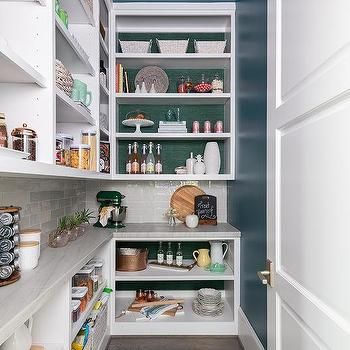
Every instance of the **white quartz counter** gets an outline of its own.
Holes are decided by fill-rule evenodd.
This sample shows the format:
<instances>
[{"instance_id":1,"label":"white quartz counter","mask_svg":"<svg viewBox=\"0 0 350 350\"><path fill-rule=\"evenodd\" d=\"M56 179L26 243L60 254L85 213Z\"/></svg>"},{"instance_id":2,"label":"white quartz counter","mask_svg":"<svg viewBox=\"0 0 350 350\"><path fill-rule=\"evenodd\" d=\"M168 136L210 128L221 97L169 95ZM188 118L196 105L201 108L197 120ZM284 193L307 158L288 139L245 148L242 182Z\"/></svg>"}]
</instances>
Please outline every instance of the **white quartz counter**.
<instances>
[{"instance_id":1,"label":"white quartz counter","mask_svg":"<svg viewBox=\"0 0 350 350\"><path fill-rule=\"evenodd\" d=\"M154 240L155 241L161 240L168 241L174 240L179 241L196 241L212 239L214 237L218 240L232 240L241 236L240 230L227 223L218 223L218 225L200 225L194 229L190 229L185 226L185 224L180 223L175 226L170 226L165 223L150 223L138 224L128 223L125 228L117 229L113 236L115 238L119 240L134 241L144 239L150 241Z\"/></svg>"},{"instance_id":2,"label":"white quartz counter","mask_svg":"<svg viewBox=\"0 0 350 350\"><path fill-rule=\"evenodd\" d=\"M34 270L22 272L20 280L13 284L0 288L0 344L4 342L14 331L17 327L24 323L30 316L41 308L50 298L55 292L56 288L61 286L66 282L89 260L94 256L98 249L111 240L114 230L108 229L102 229L90 227L84 236L79 238L75 241L69 243L66 247L60 248L51 248L47 247L42 250L38 267Z\"/></svg>"}]
</instances>

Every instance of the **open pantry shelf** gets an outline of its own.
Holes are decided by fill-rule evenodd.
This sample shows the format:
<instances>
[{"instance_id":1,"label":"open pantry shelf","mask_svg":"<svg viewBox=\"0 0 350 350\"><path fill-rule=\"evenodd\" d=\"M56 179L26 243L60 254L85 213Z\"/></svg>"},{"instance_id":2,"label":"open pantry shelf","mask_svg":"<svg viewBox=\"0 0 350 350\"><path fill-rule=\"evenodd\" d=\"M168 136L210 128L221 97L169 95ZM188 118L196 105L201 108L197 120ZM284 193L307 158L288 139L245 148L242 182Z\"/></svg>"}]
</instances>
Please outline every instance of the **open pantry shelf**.
<instances>
[{"instance_id":1,"label":"open pantry shelf","mask_svg":"<svg viewBox=\"0 0 350 350\"><path fill-rule=\"evenodd\" d=\"M180 140L196 139L205 140L220 140L229 139L232 135L229 133L151 133L143 132L141 133L115 133L116 137L121 140L136 140L140 139L145 140L169 140L167 139Z\"/></svg>"},{"instance_id":2,"label":"open pantry shelf","mask_svg":"<svg viewBox=\"0 0 350 350\"><path fill-rule=\"evenodd\" d=\"M184 175L170 174L117 174L112 178L116 180L137 181L143 180L158 181L212 181L216 181L233 180L233 175L229 174L220 174L212 175L208 174L200 175L192 175L188 174Z\"/></svg>"},{"instance_id":3,"label":"open pantry shelf","mask_svg":"<svg viewBox=\"0 0 350 350\"><path fill-rule=\"evenodd\" d=\"M69 16L69 23L74 24L89 24L95 27L95 23L94 19L93 14L86 0L77 0L73 1L69 0L60 0L61 6L68 12Z\"/></svg>"},{"instance_id":4,"label":"open pantry shelf","mask_svg":"<svg viewBox=\"0 0 350 350\"><path fill-rule=\"evenodd\" d=\"M34 83L42 87L46 87L46 80L43 75L42 75L13 50L0 35L0 83Z\"/></svg>"},{"instance_id":5,"label":"open pantry shelf","mask_svg":"<svg viewBox=\"0 0 350 350\"><path fill-rule=\"evenodd\" d=\"M118 62L125 66L138 69L148 65L152 65L161 66L162 68L175 69L181 69L185 67L188 69L210 69L214 67L218 69L228 69L230 65L231 53L215 54L200 54L196 53L176 54L147 53L145 54L135 54L117 53L116 58Z\"/></svg>"},{"instance_id":6,"label":"open pantry shelf","mask_svg":"<svg viewBox=\"0 0 350 350\"><path fill-rule=\"evenodd\" d=\"M181 271L174 270L162 268L158 268L152 267L148 265L146 269L142 271L136 272L126 272L116 271L115 277L116 281L168 281L205 280L234 280L234 275L232 269L227 265L226 271L222 273L213 273L197 266L195 266L192 270L188 271L187 270ZM192 260L184 260L184 265L188 265L194 262Z\"/></svg>"},{"instance_id":7,"label":"open pantry shelf","mask_svg":"<svg viewBox=\"0 0 350 350\"><path fill-rule=\"evenodd\" d=\"M56 87L56 122L63 123L87 123L91 125L96 125L96 122L89 112L83 107L79 105L66 95L63 91Z\"/></svg>"},{"instance_id":8,"label":"open pantry shelf","mask_svg":"<svg viewBox=\"0 0 350 350\"><path fill-rule=\"evenodd\" d=\"M214 104L224 104L229 101L231 96L229 93L213 94L200 94L192 93L188 94L170 93L146 94L124 93L115 94L118 104L156 104L160 105L173 104L185 104L200 105L207 104L205 105Z\"/></svg>"},{"instance_id":9,"label":"open pantry shelf","mask_svg":"<svg viewBox=\"0 0 350 350\"><path fill-rule=\"evenodd\" d=\"M195 292L189 291L160 291L159 294L171 296L175 298L185 299L183 311L178 314L174 317L162 316L155 320L140 319L140 314L129 312L125 315L115 320L113 327L115 334L121 335L125 334L144 335L200 335L206 335L210 334L221 335L231 334L234 327L233 311L227 298L230 296L225 296L225 291L221 291L225 306L223 315L214 318L210 317L202 317L195 314L192 310L192 303L195 297ZM128 308L134 298L134 293L122 292L116 292L116 316L120 315L124 309Z\"/></svg>"},{"instance_id":10,"label":"open pantry shelf","mask_svg":"<svg viewBox=\"0 0 350 350\"><path fill-rule=\"evenodd\" d=\"M82 313L81 313L80 317L77 322L73 323L70 338L72 342L76 336L84 323L91 312L95 304L100 297L103 291L103 290L106 286L106 282L104 282L99 288L97 292L96 293L95 292L93 297L88 304L84 312Z\"/></svg>"},{"instance_id":11,"label":"open pantry shelf","mask_svg":"<svg viewBox=\"0 0 350 350\"><path fill-rule=\"evenodd\" d=\"M72 35L62 22L60 18L56 14L55 24L56 22L56 58L60 60L71 73L86 73L95 76L95 71L91 64L81 48L74 39Z\"/></svg>"}]
</instances>

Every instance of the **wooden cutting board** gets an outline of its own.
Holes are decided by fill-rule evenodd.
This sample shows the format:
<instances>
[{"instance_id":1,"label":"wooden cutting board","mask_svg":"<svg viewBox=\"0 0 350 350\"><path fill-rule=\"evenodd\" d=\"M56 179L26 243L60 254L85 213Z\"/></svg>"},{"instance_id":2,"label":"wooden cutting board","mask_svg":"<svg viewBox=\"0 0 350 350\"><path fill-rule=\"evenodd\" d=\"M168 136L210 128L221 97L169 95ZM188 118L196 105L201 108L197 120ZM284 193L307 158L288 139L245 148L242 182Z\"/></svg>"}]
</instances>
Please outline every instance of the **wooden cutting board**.
<instances>
[{"instance_id":1,"label":"wooden cutting board","mask_svg":"<svg viewBox=\"0 0 350 350\"><path fill-rule=\"evenodd\" d=\"M194 205L195 201L195 197L201 195L205 195L205 192L198 187L193 185L185 185L178 188L173 194L170 201L170 207L176 209L177 213L177 217L180 221L184 222L187 215L192 214L195 210Z\"/></svg>"}]
</instances>

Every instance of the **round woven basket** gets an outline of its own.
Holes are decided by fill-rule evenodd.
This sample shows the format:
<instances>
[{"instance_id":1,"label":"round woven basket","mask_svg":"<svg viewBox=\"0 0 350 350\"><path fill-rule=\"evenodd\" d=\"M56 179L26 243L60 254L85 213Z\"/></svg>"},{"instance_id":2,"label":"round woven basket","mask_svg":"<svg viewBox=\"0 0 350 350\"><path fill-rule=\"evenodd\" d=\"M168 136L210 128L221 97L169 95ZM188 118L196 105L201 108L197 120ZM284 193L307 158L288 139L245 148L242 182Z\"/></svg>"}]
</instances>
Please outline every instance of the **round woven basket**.
<instances>
[{"instance_id":1,"label":"round woven basket","mask_svg":"<svg viewBox=\"0 0 350 350\"><path fill-rule=\"evenodd\" d=\"M56 59L56 86L63 91L70 97L72 92L73 84L73 78L71 74L62 63L62 62Z\"/></svg>"}]
</instances>

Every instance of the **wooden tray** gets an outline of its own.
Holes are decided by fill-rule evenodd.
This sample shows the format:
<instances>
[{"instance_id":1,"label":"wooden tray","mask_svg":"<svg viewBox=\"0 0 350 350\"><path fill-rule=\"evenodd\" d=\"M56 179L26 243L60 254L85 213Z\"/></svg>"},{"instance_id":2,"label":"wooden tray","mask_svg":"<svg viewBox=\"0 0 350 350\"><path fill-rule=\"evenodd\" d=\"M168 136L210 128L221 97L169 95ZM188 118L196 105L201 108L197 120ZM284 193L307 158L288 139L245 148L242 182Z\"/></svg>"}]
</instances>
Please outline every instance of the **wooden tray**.
<instances>
[{"instance_id":1,"label":"wooden tray","mask_svg":"<svg viewBox=\"0 0 350 350\"><path fill-rule=\"evenodd\" d=\"M205 192L198 187L193 185L185 185L178 188L173 194L170 201L170 206L175 209L176 209L177 213L177 217L180 221L184 222L187 215L193 214L195 210L194 205L195 201L195 197L201 195L205 195Z\"/></svg>"},{"instance_id":2,"label":"wooden tray","mask_svg":"<svg viewBox=\"0 0 350 350\"><path fill-rule=\"evenodd\" d=\"M14 283L19 280L21 276L20 273L21 272L15 271L8 279L4 280L0 280L0 287L12 284L13 283Z\"/></svg>"}]
</instances>

